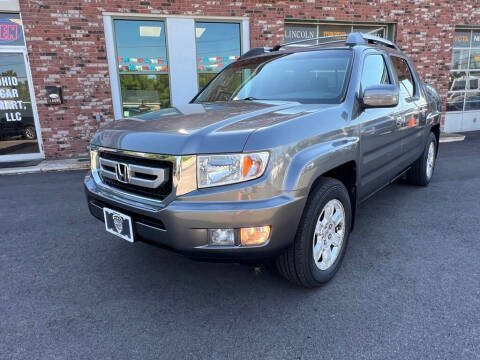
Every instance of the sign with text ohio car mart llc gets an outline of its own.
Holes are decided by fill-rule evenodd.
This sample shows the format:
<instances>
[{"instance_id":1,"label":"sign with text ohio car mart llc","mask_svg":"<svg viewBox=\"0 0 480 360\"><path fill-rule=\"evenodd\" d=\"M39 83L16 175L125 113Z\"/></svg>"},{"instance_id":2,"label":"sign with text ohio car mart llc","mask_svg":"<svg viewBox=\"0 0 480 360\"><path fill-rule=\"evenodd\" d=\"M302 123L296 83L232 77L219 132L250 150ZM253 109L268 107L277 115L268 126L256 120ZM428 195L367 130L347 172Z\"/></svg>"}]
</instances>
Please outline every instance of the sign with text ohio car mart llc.
<instances>
[{"instance_id":1,"label":"sign with text ohio car mart llc","mask_svg":"<svg viewBox=\"0 0 480 360\"><path fill-rule=\"evenodd\" d=\"M19 82L17 77L13 76L5 76L0 78L0 113L3 113L7 122L16 121L22 121L22 111L27 110L23 100L20 99L18 88Z\"/></svg>"},{"instance_id":2,"label":"sign with text ohio car mart llc","mask_svg":"<svg viewBox=\"0 0 480 360\"><path fill-rule=\"evenodd\" d=\"M24 41L22 21L19 14L0 13L0 46L24 46L25 42Z\"/></svg>"}]
</instances>

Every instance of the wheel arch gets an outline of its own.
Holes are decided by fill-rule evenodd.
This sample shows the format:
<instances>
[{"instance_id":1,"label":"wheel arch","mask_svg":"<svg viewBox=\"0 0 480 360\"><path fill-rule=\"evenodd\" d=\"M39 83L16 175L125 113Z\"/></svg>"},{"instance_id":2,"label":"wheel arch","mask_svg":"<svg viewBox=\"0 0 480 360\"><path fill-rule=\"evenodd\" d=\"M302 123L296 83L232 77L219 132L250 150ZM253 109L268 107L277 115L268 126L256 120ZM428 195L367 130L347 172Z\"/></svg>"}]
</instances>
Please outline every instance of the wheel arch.
<instances>
[{"instance_id":1,"label":"wheel arch","mask_svg":"<svg viewBox=\"0 0 480 360\"><path fill-rule=\"evenodd\" d=\"M285 179L284 190L305 191L306 195L310 196L312 190L318 182L320 178L325 177L335 178L343 183L349 192L352 206L352 214L355 214L355 210L357 202L357 170L358 168L356 159L359 151L359 137L353 136L316 144L297 153L292 160L289 166ZM354 222L354 215L352 218L352 227Z\"/></svg>"},{"instance_id":2,"label":"wheel arch","mask_svg":"<svg viewBox=\"0 0 480 360\"><path fill-rule=\"evenodd\" d=\"M353 230L355 222L357 201L357 166L356 162L352 160L335 167L327 171L319 176L315 179L310 187L309 192L309 196L310 196L322 178L328 177L329 178L333 178L343 183L347 190L349 194L351 205L352 218L351 225L351 230Z\"/></svg>"}]
</instances>

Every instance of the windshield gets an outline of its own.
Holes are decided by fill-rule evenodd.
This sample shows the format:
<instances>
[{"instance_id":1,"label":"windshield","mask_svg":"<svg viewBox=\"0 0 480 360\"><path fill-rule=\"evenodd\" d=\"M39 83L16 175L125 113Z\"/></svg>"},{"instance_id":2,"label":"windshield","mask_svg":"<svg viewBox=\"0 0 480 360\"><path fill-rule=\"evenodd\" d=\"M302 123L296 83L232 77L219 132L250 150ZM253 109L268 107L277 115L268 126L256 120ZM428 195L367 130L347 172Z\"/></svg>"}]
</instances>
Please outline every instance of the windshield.
<instances>
[{"instance_id":1,"label":"windshield","mask_svg":"<svg viewBox=\"0 0 480 360\"><path fill-rule=\"evenodd\" d=\"M347 82L352 56L352 50L324 50L284 54L248 59L234 63L226 68L204 88L194 102L208 102L254 100L270 100L297 101L303 103L337 103L341 102Z\"/></svg>"}]
</instances>

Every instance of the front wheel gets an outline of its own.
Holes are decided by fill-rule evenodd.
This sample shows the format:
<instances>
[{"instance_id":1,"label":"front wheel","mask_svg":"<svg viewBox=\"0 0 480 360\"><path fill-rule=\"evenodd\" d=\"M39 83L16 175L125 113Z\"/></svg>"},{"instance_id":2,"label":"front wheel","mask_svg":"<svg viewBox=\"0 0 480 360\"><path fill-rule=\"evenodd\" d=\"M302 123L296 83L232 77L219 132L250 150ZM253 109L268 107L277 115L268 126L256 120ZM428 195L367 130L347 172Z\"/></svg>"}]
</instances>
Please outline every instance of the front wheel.
<instances>
[{"instance_id":1,"label":"front wheel","mask_svg":"<svg viewBox=\"0 0 480 360\"><path fill-rule=\"evenodd\" d=\"M438 148L437 143L437 139L434 133L430 132L426 146L420 158L415 161L411 168L407 173L407 179L410 184L421 186L425 186L428 185L433 175L436 159L437 154L436 153Z\"/></svg>"},{"instance_id":2,"label":"front wheel","mask_svg":"<svg viewBox=\"0 0 480 360\"><path fill-rule=\"evenodd\" d=\"M310 288L317 287L329 281L335 274L339 268L344 256L350 230L352 212L350 199L347 189L340 181L330 178L322 178L313 190L310 196L301 219L294 242L285 252L278 257L276 262L279 272L287 279L295 284Z\"/></svg>"}]
</instances>

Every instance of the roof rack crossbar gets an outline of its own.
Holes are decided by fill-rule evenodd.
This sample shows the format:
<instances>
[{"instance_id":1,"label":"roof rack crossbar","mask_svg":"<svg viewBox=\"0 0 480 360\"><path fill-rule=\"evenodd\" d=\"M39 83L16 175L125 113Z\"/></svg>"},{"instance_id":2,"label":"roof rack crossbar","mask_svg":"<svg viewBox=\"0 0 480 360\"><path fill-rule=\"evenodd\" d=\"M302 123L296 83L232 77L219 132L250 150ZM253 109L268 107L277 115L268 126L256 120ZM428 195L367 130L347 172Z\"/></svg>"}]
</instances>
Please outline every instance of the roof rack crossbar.
<instances>
[{"instance_id":1,"label":"roof rack crossbar","mask_svg":"<svg viewBox=\"0 0 480 360\"><path fill-rule=\"evenodd\" d=\"M369 43L382 45L388 47L398 50L401 50L397 45L392 42L381 37L366 33L360 33L350 33L347 38L346 45L350 46L361 45L365 45Z\"/></svg>"}]
</instances>

